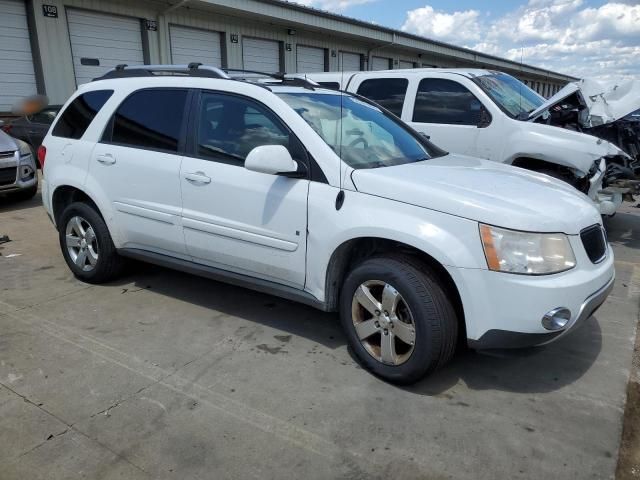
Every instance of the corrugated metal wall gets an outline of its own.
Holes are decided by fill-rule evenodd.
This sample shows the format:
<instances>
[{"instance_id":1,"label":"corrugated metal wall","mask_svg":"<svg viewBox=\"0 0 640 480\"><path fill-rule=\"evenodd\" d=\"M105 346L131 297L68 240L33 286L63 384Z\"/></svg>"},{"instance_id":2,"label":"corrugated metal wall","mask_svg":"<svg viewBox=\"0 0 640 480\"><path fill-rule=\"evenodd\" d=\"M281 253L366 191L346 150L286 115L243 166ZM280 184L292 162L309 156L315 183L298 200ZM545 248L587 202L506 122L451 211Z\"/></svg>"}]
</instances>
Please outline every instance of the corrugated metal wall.
<instances>
[{"instance_id":1,"label":"corrugated metal wall","mask_svg":"<svg viewBox=\"0 0 640 480\"><path fill-rule=\"evenodd\" d=\"M400 62L411 62L416 64L443 67L484 67L477 61L476 55L438 44L429 45L410 38L403 39L402 45L388 45L390 34L360 25L354 25L343 35L334 35L327 33L339 27L337 20L313 15L282 6L265 5L264 18L257 20L255 11L253 16L231 16L212 9L196 9L191 5L202 6L197 2L187 3L188 8L179 8L163 14L169 6L167 2L144 0L129 1L115 0L33 0L32 4L46 92L53 103L63 102L76 89L66 14L69 8L92 10L121 15L139 19L142 25L141 32L147 61L151 63L171 63L170 25L191 27L222 33L222 63L229 68L243 68L242 37L262 38L279 41L282 46L283 66L290 74L297 71L296 55L297 45L324 48L328 53L328 70L339 71L339 52L344 51L361 54L365 60L365 70L373 56L391 58L392 68L400 68ZM294 25L305 22L306 28L295 28L295 35L285 26L271 23L269 15L281 15ZM47 18L42 15L42 3L58 6L58 18ZM539 81L546 80L543 72L539 76L524 71L518 78ZM254 3L249 0L228 1L230 7L239 8L245 3ZM156 30L145 28L144 19L156 22ZM514 66L505 61L505 70ZM313 31L326 28L325 32ZM410 48L422 48L421 52ZM218 4L227 0L216 0ZM563 82L554 81L557 86Z\"/></svg>"}]
</instances>

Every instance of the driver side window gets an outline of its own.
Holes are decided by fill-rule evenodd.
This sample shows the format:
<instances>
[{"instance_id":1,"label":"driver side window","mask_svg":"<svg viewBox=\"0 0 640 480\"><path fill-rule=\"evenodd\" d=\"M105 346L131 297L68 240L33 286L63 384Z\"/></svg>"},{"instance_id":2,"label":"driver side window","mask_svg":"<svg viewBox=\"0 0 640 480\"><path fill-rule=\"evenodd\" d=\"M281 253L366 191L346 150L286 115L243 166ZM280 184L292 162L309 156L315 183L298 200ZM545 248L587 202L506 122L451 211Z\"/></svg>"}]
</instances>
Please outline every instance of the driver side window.
<instances>
[{"instance_id":1,"label":"driver side window","mask_svg":"<svg viewBox=\"0 0 640 480\"><path fill-rule=\"evenodd\" d=\"M434 78L425 78L420 81L416 97L413 115L413 122L464 125L477 125L480 121L482 106L479 100L465 87L459 83L451 80Z\"/></svg>"},{"instance_id":2,"label":"driver side window","mask_svg":"<svg viewBox=\"0 0 640 480\"><path fill-rule=\"evenodd\" d=\"M199 115L197 141L197 157L242 166L249 152L258 146L269 145L281 145L286 147L290 152L293 158L301 157L299 142L282 125L273 113L258 103L238 96L213 92L203 92L201 96Z\"/></svg>"}]
</instances>

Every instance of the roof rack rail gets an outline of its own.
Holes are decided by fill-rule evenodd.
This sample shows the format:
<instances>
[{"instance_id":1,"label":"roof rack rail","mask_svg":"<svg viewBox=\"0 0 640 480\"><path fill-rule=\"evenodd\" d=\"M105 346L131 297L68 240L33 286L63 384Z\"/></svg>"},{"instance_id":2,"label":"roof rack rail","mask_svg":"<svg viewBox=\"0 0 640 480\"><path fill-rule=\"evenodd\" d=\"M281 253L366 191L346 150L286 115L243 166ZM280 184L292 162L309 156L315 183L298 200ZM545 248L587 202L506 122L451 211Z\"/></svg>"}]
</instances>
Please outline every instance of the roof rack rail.
<instances>
[{"instance_id":1,"label":"roof rack rail","mask_svg":"<svg viewBox=\"0 0 640 480\"><path fill-rule=\"evenodd\" d=\"M215 67L202 65L201 63L194 62L187 65L132 65L120 64L107 72L103 76L92 79L97 80L121 78L144 77L167 75L179 75L195 77L215 78L222 79L231 79L222 69Z\"/></svg>"},{"instance_id":2,"label":"roof rack rail","mask_svg":"<svg viewBox=\"0 0 640 480\"><path fill-rule=\"evenodd\" d=\"M303 77L295 76L290 76L283 72L270 73L252 70L232 69L222 69L229 74L232 79L240 79L249 81L254 80L260 80L262 76L267 79L271 78L272 79L281 82L280 84L294 86L298 86L309 89L321 88L321 85L313 81ZM247 75L237 75L239 74L249 74Z\"/></svg>"}]
</instances>

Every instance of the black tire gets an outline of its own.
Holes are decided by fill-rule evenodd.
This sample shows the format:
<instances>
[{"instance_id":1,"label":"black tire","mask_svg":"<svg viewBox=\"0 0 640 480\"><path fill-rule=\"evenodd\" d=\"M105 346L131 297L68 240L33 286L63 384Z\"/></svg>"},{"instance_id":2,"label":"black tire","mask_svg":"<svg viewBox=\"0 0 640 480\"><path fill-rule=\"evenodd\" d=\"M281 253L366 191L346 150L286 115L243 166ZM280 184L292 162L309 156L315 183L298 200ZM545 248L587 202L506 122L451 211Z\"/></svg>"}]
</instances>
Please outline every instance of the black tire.
<instances>
[{"instance_id":1,"label":"black tire","mask_svg":"<svg viewBox=\"0 0 640 480\"><path fill-rule=\"evenodd\" d=\"M342 286L340 301L340 315L342 324L353 352L363 367L378 376L392 383L405 384L413 383L446 364L452 357L456 348L458 332L458 319L454 308L444 287L430 268L418 259L407 255L392 255L383 257L375 257L364 261L349 273ZM411 312L415 326L415 342L412 353L404 363L397 365L386 364L369 353L358 337L352 318L352 301L357 288L362 284L374 280L384 282L393 286L402 297Z\"/></svg>"},{"instance_id":2,"label":"black tire","mask_svg":"<svg viewBox=\"0 0 640 480\"><path fill-rule=\"evenodd\" d=\"M108 228L104 221L93 205L81 202L76 202L67 206L61 214L58 226L60 247L68 267L77 278L87 283L98 284L110 281L118 276L124 268L125 260L119 256L111 238ZM73 261L67 247L66 232L69 221L78 216L83 218L90 226L95 234L95 240L97 244L98 257L95 265L90 271L86 271L81 268Z\"/></svg>"}]
</instances>

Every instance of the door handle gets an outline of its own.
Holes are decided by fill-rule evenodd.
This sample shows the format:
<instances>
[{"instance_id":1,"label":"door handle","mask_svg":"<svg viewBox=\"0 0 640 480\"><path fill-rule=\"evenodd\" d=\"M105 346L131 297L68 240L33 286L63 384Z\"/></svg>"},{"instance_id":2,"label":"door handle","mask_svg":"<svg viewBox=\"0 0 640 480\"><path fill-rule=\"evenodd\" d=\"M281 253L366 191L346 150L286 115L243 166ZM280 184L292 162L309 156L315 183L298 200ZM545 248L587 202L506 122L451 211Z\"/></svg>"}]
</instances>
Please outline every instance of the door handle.
<instances>
[{"instance_id":1,"label":"door handle","mask_svg":"<svg viewBox=\"0 0 640 480\"><path fill-rule=\"evenodd\" d=\"M202 185L211 183L211 178L206 175L202 172L195 172L191 173L187 173L183 176L186 180L193 184Z\"/></svg>"},{"instance_id":2,"label":"door handle","mask_svg":"<svg viewBox=\"0 0 640 480\"><path fill-rule=\"evenodd\" d=\"M97 157L97 161L105 165L112 165L116 163L116 161L114 157L110 154L107 154L103 155L98 155Z\"/></svg>"}]
</instances>

